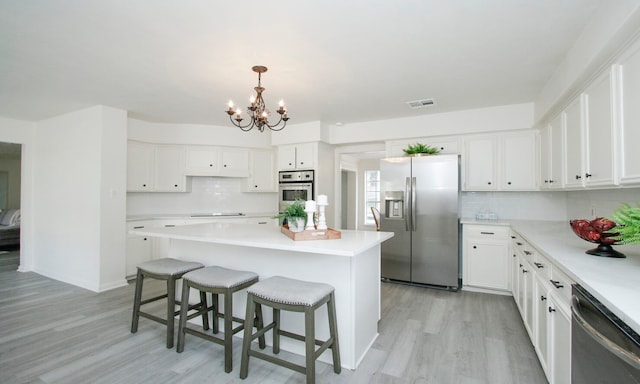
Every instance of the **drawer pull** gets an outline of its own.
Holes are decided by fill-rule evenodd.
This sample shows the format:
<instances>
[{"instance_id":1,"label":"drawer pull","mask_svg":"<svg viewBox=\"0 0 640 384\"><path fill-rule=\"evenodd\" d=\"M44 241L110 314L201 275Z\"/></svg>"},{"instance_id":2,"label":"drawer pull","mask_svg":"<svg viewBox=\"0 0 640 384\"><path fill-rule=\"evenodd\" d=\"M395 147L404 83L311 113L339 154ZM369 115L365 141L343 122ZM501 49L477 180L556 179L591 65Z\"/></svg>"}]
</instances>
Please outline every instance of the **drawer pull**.
<instances>
[{"instance_id":1,"label":"drawer pull","mask_svg":"<svg viewBox=\"0 0 640 384\"><path fill-rule=\"evenodd\" d=\"M267 222L265 221L260 221L262 222L258 222L258 224L267 224Z\"/></svg>"},{"instance_id":2,"label":"drawer pull","mask_svg":"<svg viewBox=\"0 0 640 384\"><path fill-rule=\"evenodd\" d=\"M524 244L520 242L516 242L516 243L518 246L522 246Z\"/></svg>"},{"instance_id":3,"label":"drawer pull","mask_svg":"<svg viewBox=\"0 0 640 384\"><path fill-rule=\"evenodd\" d=\"M555 287L559 289L564 287L564 285L559 282L561 281L551 280L550 281Z\"/></svg>"},{"instance_id":4,"label":"drawer pull","mask_svg":"<svg viewBox=\"0 0 640 384\"><path fill-rule=\"evenodd\" d=\"M544 296L540 296L540 300L543 301L545 301L547 298Z\"/></svg>"},{"instance_id":5,"label":"drawer pull","mask_svg":"<svg viewBox=\"0 0 640 384\"><path fill-rule=\"evenodd\" d=\"M539 269L545 268L544 267L544 265L540 263L536 262L534 262L534 265Z\"/></svg>"},{"instance_id":6,"label":"drawer pull","mask_svg":"<svg viewBox=\"0 0 640 384\"><path fill-rule=\"evenodd\" d=\"M525 269L523 269L522 272L524 273L528 273L529 271Z\"/></svg>"},{"instance_id":7,"label":"drawer pull","mask_svg":"<svg viewBox=\"0 0 640 384\"><path fill-rule=\"evenodd\" d=\"M492 232L488 232L482 231L479 233L487 235L493 235L496 233Z\"/></svg>"},{"instance_id":8,"label":"drawer pull","mask_svg":"<svg viewBox=\"0 0 640 384\"><path fill-rule=\"evenodd\" d=\"M133 229L140 229L144 228L144 226L134 226Z\"/></svg>"},{"instance_id":9,"label":"drawer pull","mask_svg":"<svg viewBox=\"0 0 640 384\"><path fill-rule=\"evenodd\" d=\"M557 310L551 307L548 307L548 312L551 313L556 311Z\"/></svg>"},{"instance_id":10,"label":"drawer pull","mask_svg":"<svg viewBox=\"0 0 640 384\"><path fill-rule=\"evenodd\" d=\"M532 255L532 252L530 251L524 250L523 252L527 255Z\"/></svg>"},{"instance_id":11,"label":"drawer pull","mask_svg":"<svg viewBox=\"0 0 640 384\"><path fill-rule=\"evenodd\" d=\"M163 226L167 227L175 227L175 225L169 224L167 224Z\"/></svg>"}]
</instances>

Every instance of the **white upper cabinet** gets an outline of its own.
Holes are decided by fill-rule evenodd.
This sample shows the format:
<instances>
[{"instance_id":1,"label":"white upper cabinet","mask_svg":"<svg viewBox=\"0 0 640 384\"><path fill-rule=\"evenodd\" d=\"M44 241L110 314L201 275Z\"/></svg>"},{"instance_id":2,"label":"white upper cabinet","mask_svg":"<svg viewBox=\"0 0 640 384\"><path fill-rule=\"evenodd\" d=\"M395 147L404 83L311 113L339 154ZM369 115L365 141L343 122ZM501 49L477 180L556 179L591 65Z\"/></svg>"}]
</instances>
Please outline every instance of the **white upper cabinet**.
<instances>
[{"instance_id":1,"label":"white upper cabinet","mask_svg":"<svg viewBox=\"0 0 640 384\"><path fill-rule=\"evenodd\" d=\"M540 145L540 186L544 189L559 189L563 187L563 136L562 115L558 115L545 127L541 130Z\"/></svg>"},{"instance_id":2,"label":"white upper cabinet","mask_svg":"<svg viewBox=\"0 0 640 384\"><path fill-rule=\"evenodd\" d=\"M199 146L190 146L186 148L186 160L185 171L187 175L202 176L214 175L217 174L219 168L218 159L218 151L215 147Z\"/></svg>"},{"instance_id":3,"label":"white upper cabinet","mask_svg":"<svg viewBox=\"0 0 640 384\"><path fill-rule=\"evenodd\" d=\"M492 135L488 136L484 136L469 138L465 139L465 151L464 155L465 171L465 183L464 185L466 190L496 190L498 185L496 168L497 162L497 141L495 136Z\"/></svg>"},{"instance_id":4,"label":"white upper cabinet","mask_svg":"<svg viewBox=\"0 0 640 384\"><path fill-rule=\"evenodd\" d=\"M285 145L278 148L278 169L281 170L310 169L314 169L315 163L316 143L304 143L306 144Z\"/></svg>"},{"instance_id":5,"label":"white upper cabinet","mask_svg":"<svg viewBox=\"0 0 640 384\"><path fill-rule=\"evenodd\" d=\"M413 144L420 143L439 149L441 154L458 154L461 152L460 147L460 137L427 137L422 138L388 141L386 143L386 157L396 157L405 156L404 149Z\"/></svg>"},{"instance_id":6,"label":"white upper cabinet","mask_svg":"<svg viewBox=\"0 0 640 384\"><path fill-rule=\"evenodd\" d=\"M134 192L141 192L153 190L153 174L154 166L155 146L152 144L134 141L128 141L127 146L127 191Z\"/></svg>"},{"instance_id":7,"label":"white upper cabinet","mask_svg":"<svg viewBox=\"0 0 640 384\"><path fill-rule=\"evenodd\" d=\"M614 146L617 130L614 121L612 97L612 77L610 71L595 81L584 93L585 119L585 141L584 146L585 152L584 161L585 159L583 179L586 186L609 186L617 184L614 150Z\"/></svg>"},{"instance_id":8,"label":"white upper cabinet","mask_svg":"<svg viewBox=\"0 0 640 384\"><path fill-rule=\"evenodd\" d=\"M619 155L620 183L625 185L640 184L640 151L638 147L640 142L640 44L637 44L624 55L620 61L619 70L619 92L616 92L620 99L619 105L616 111L620 114L621 132L619 136Z\"/></svg>"},{"instance_id":9,"label":"white upper cabinet","mask_svg":"<svg viewBox=\"0 0 640 384\"><path fill-rule=\"evenodd\" d=\"M237 177L248 177L249 173L249 152L245 149L229 149L225 150L220 150L220 156L221 160L220 163L219 176Z\"/></svg>"},{"instance_id":10,"label":"white upper cabinet","mask_svg":"<svg viewBox=\"0 0 640 384\"><path fill-rule=\"evenodd\" d=\"M464 190L502 190L506 191L513 190L537 190L537 171L538 167L537 144L537 134L534 130L514 133L506 133L467 137L465 141L464 162Z\"/></svg>"},{"instance_id":11,"label":"white upper cabinet","mask_svg":"<svg viewBox=\"0 0 640 384\"><path fill-rule=\"evenodd\" d=\"M565 126L564 131L565 157L564 155L564 187L569 188L582 187L584 171L582 166L583 164L583 144L582 140L583 134L583 120L582 116L583 112L583 97L577 97L562 113Z\"/></svg>"},{"instance_id":12,"label":"white upper cabinet","mask_svg":"<svg viewBox=\"0 0 640 384\"><path fill-rule=\"evenodd\" d=\"M184 174L184 147L180 146L166 145L157 145L155 151L154 184L154 192L185 192L188 190L187 185L187 180Z\"/></svg>"},{"instance_id":13,"label":"white upper cabinet","mask_svg":"<svg viewBox=\"0 0 640 384\"><path fill-rule=\"evenodd\" d=\"M533 190L537 188L536 178L537 162L537 149L536 134L533 132L525 132L527 133L507 134L501 136L502 157L500 159L502 174L500 185L501 190Z\"/></svg>"},{"instance_id":14,"label":"white upper cabinet","mask_svg":"<svg viewBox=\"0 0 640 384\"><path fill-rule=\"evenodd\" d=\"M253 150L250 154L250 167L249 176L247 180L247 192L276 192L277 188L276 177L277 173L274 166L274 151L269 151Z\"/></svg>"}]
</instances>

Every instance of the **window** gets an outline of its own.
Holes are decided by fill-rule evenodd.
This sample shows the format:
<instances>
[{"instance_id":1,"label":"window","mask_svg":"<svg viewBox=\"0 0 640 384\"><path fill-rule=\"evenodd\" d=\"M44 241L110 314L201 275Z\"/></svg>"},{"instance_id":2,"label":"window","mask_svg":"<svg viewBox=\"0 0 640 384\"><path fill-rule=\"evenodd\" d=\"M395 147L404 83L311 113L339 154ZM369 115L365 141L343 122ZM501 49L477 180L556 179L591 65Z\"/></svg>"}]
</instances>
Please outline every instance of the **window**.
<instances>
[{"instance_id":1,"label":"window","mask_svg":"<svg viewBox=\"0 0 640 384\"><path fill-rule=\"evenodd\" d=\"M364 199L365 203L364 212L364 225L375 225L375 221L370 207L374 207L379 210L380 208L380 170L365 170L364 174L365 180L364 192L365 194Z\"/></svg>"}]
</instances>

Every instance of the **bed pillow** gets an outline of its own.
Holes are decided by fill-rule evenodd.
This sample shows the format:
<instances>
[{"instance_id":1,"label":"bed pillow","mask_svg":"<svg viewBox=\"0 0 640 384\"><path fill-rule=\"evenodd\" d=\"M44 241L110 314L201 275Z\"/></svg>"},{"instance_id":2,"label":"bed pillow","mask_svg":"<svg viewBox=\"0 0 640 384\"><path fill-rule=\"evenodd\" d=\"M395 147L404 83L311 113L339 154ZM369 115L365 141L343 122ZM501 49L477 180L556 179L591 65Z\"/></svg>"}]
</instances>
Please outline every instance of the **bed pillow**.
<instances>
[{"instance_id":1,"label":"bed pillow","mask_svg":"<svg viewBox=\"0 0 640 384\"><path fill-rule=\"evenodd\" d=\"M11 225L15 225L17 222L19 225L20 215L20 210L18 209L8 209L10 210L2 211L3 215L0 219L0 225L10 226Z\"/></svg>"}]
</instances>

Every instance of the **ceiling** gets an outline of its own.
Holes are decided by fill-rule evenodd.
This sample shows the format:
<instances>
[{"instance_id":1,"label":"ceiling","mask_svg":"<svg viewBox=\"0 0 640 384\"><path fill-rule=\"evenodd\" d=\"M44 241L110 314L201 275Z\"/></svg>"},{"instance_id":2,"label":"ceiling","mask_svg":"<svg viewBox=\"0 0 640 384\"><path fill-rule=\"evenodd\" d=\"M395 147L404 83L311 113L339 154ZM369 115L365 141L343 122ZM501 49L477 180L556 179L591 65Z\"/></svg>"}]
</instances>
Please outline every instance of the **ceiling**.
<instances>
[{"instance_id":1,"label":"ceiling","mask_svg":"<svg viewBox=\"0 0 640 384\"><path fill-rule=\"evenodd\" d=\"M131 117L160 122L227 125L226 104L230 98L244 108L258 81L252 65L265 65L270 69L262 77L267 107L274 111L280 98L287 103L292 124L318 120L330 124L360 122L534 101L603 0L340 0L274 1L252 0L221 1L203 0L47 0L9 1L0 1L0 116L22 120L35 121L99 104L128 110ZM411 110L405 102L434 97L435 106Z\"/></svg>"}]
</instances>

